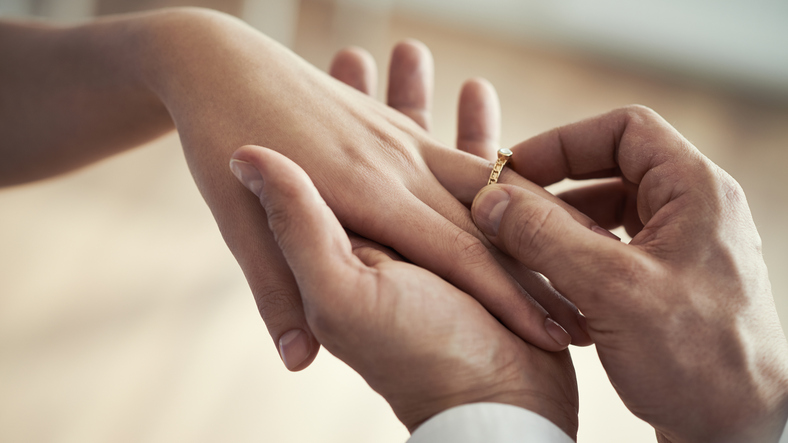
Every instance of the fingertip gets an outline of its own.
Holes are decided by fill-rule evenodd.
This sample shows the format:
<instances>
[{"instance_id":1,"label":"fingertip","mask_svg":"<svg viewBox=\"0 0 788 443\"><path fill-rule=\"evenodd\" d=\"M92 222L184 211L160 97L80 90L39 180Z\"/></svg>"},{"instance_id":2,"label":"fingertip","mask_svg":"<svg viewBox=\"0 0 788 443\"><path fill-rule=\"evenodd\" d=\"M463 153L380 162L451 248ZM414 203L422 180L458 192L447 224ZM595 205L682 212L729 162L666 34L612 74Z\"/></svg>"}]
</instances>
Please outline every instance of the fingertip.
<instances>
[{"instance_id":1,"label":"fingertip","mask_svg":"<svg viewBox=\"0 0 788 443\"><path fill-rule=\"evenodd\" d=\"M465 81L461 89L461 97L465 97L470 100L478 102L483 101L487 98L495 97L496 102L498 98L496 88L486 78L480 77L474 77Z\"/></svg>"},{"instance_id":2,"label":"fingertip","mask_svg":"<svg viewBox=\"0 0 788 443\"><path fill-rule=\"evenodd\" d=\"M497 92L493 85L487 80L483 78L471 78L464 83L461 90L459 107L465 113L460 116L464 123L471 123L475 120L479 123L484 123L484 125L479 124L467 126L466 134L498 140L500 131L500 104Z\"/></svg>"},{"instance_id":3,"label":"fingertip","mask_svg":"<svg viewBox=\"0 0 788 443\"><path fill-rule=\"evenodd\" d=\"M415 63L426 61L432 62L432 55L430 50L424 43L419 40L411 38L406 38L397 43L392 51L392 59L397 58L404 62L409 61Z\"/></svg>"},{"instance_id":4,"label":"fingertip","mask_svg":"<svg viewBox=\"0 0 788 443\"><path fill-rule=\"evenodd\" d=\"M329 71L330 75L335 78L367 95L375 95L377 79L377 66L373 57L367 50L359 47L351 46L341 50L334 56Z\"/></svg>"},{"instance_id":5,"label":"fingertip","mask_svg":"<svg viewBox=\"0 0 788 443\"><path fill-rule=\"evenodd\" d=\"M568 332L559 324L556 321L549 317L545 319L544 325L545 329L552 339L555 341L559 348L558 351L563 350L567 348L572 341L572 339Z\"/></svg>"},{"instance_id":6,"label":"fingertip","mask_svg":"<svg viewBox=\"0 0 788 443\"><path fill-rule=\"evenodd\" d=\"M586 317L581 313L577 311L577 323L581 331L581 335L577 336L573 335L572 340L572 344L576 346L583 347L588 346L594 343L594 342L589 333L588 329L588 325Z\"/></svg>"},{"instance_id":7,"label":"fingertip","mask_svg":"<svg viewBox=\"0 0 788 443\"><path fill-rule=\"evenodd\" d=\"M262 147L255 145L245 145L235 150L231 156L231 159L235 159L243 161L248 161L249 156L254 155L262 149Z\"/></svg>"},{"instance_id":8,"label":"fingertip","mask_svg":"<svg viewBox=\"0 0 788 443\"><path fill-rule=\"evenodd\" d=\"M304 170L283 154L271 149L255 145L245 145L235 151L231 156L231 165L235 166L244 163L252 165L262 176L265 181L274 181L279 183L285 188L289 188L288 184L300 182L304 185L300 189L306 189L315 188L311 180ZM309 187L305 186L305 183L309 183Z\"/></svg>"},{"instance_id":9,"label":"fingertip","mask_svg":"<svg viewBox=\"0 0 788 443\"><path fill-rule=\"evenodd\" d=\"M460 95L458 109L458 128L457 147L461 150L481 157L491 161L495 159L495 153L498 148L500 136L501 116L499 100L495 89L490 82L482 78L471 78L464 83Z\"/></svg>"},{"instance_id":10,"label":"fingertip","mask_svg":"<svg viewBox=\"0 0 788 443\"><path fill-rule=\"evenodd\" d=\"M410 108L428 112L431 106L434 70L432 54L425 44L417 40L407 39L398 43L392 51L389 73L388 104L396 108Z\"/></svg>"},{"instance_id":11,"label":"fingertip","mask_svg":"<svg viewBox=\"0 0 788 443\"><path fill-rule=\"evenodd\" d=\"M293 329L282 334L278 341L278 344L280 356L287 369L292 372L298 372L308 367L315 358L319 349L319 343L311 335L302 329Z\"/></svg>"}]
</instances>

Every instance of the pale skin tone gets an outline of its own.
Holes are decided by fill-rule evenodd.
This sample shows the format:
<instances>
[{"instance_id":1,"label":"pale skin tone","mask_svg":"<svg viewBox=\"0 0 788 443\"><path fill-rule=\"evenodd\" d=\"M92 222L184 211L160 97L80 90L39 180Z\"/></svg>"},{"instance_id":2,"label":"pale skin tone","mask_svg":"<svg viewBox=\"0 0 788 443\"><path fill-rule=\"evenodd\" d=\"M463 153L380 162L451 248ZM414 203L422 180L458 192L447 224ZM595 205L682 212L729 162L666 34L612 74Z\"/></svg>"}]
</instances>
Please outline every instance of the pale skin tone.
<instances>
[{"instance_id":1,"label":"pale skin tone","mask_svg":"<svg viewBox=\"0 0 788 443\"><path fill-rule=\"evenodd\" d=\"M57 175L144 142L177 126L193 173L230 246L243 267L274 340L278 342L290 332L307 333L306 355L285 364L294 371L308 366L318 349L318 337L332 347L335 342L318 321L310 322L290 268L269 230L264 211L226 168L231 151L246 140L289 148L305 169L319 165L327 185L320 190L327 195L336 194L333 211L340 212L344 205L378 200L418 219L422 213L430 222L410 226L401 214L364 212L371 204L359 204L359 215L349 208L346 226L389 245L410 260L424 264L434 259L435 268L459 285L473 273L502 277L484 286L496 297L488 299L488 308L508 314L513 329L552 350L564 349L571 337L555 323L552 336L546 329L547 311L522 290L521 282L570 327L576 343L590 343L578 322L577 310L533 273L492 249L472 223L467 206L488 175L488 163L477 157L443 147L428 137L431 61L425 47L410 42L395 49L387 107L369 98L370 83L353 83L354 70L366 79L369 65L353 68L359 57L335 63L332 73L361 92L333 81L277 45L232 19L216 14L190 10L105 19L74 28L2 23L0 42L15 42L0 48L5 60L0 75L6 87L0 113L9 124L3 126L0 171L1 184L10 185ZM571 436L576 432L576 387L568 353L546 353L513 334L494 318L476 300L430 272L410 264L382 264L399 255L372 242L355 250L372 266L392 267L390 283L414 275L411 285L421 281L438 295L426 298L420 321L408 307L403 321L434 322L444 330L429 330L436 353L419 358L409 355L421 341L418 329L405 334L405 324L391 323L376 338L387 341L389 332L405 337L401 351L389 354L389 370L399 354L419 370L399 381L362 362L353 363L365 374L380 372L374 387L385 394L410 430L444 408L473 401L498 401L531 408L559 424ZM459 144L497 144L497 119L488 124L485 108L491 88L473 81L465 90L480 88L480 96L463 99L460 115L468 127L479 122L480 130L460 132ZM366 188L377 175L386 179L384 198L350 192ZM364 173L363 186L343 186L356 161ZM428 156L441 158L435 174L424 162ZM456 336L457 319L466 317L465 333ZM406 288L381 288L395 295ZM387 225L410 228L401 234ZM539 187L514 179L548 196ZM346 161L331 168L331 162L344 157ZM592 221L568 207L585 223ZM374 141L357 142L372 133ZM437 366L445 369L439 377L433 372ZM411 389L403 389L401 381L410 381ZM314 144L309 156L298 157Z\"/></svg>"},{"instance_id":2,"label":"pale skin tone","mask_svg":"<svg viewBox=\"0 0 788 443\"><path fill-rule=\"evenodd\" d=\"M289 370L302 370L314 359L319 346L305 318L296 284L268 229L264 212L226 169L227 160L236 147L256 143L279 151L305 169L344 227L395 250L409 260L432 271L471 294L515 333L545 350L559 351L571 343L591 344L577 309L539 276L494 248L474 225L467 207L490 173L488 160L443 146L427 134L428 108L394 86L388 100L392 108L324 74L241 22L219 13L188 9L106 18L77 27L54 27L41 24L0 23L0 80L4 86L0 112L4 123L0 130L0 185L6 186L57 175L142 143L177 127L194 180L212 211L227 244L242 267L273 340L279 348L285 335L296 337L306 351L287 363ZM582 224L595 225L592 220L521 177L511 175L507 181L530 189L565 206Z\"/></svg>"},{"instance_id":3,"label":"pale skin tone","mask_svg":"<svg viewBox=\"0 0 788 443\"><path fill-rule=\"evenodd\" d=\"M177 127L194 177L245 273L274 340L300 340L305 352L287 366L294 371L308 366L321 343L353 367L386 399L409 430L451 406L480 401L511 403L542 414L573 437L577 428L577 397L573 370L566 351L550 353L564 348L570 338L581 345L596 339L603 364L629 409L654 426L661 441L774 441L786 419L786 343L775 314L758 238L740 188L656 115L642 108L630 108L543 134L516 147L513 168L533 183L507 169L499 185L485 188L473 204L474 225L466 207L485 183L497 141L497 109L492 91L479 81L465 88L461 100L459 150L450 150L428 137L430 75L423 54L394 63L388 107L369 98L368 63L348 76L341 72L353 63L338 61L331 72L354 88L335 82L261 35L222 15L190 10L108 19L70 29L0 23L0 78L3 84L0 179L5 186L53 176L134 146ZM571 192L556 199L540 187L569 176L582 179L619 173L626 179ZM262 174L265 181L250 185L262 204L234 180L225 163L237 146L252 143L274 149L246 146L232 156ZM542 273L588 316L588 337L574 307L522 264ZM634 237L632 244L621 244L603 231L622 223ZM342 226L396 250L356 237L349 239ZM550 316L558 320L570 334L548 326ZM505 193L511 204L496 206ZM401 254L415 264L397 261Z\"/></svg>"},{"instance_id":4,"label":"pale skin tone","mask_svg":"<svg viewBox=\"0 0 788 443\"><path fill-rule=\"evenodd\" d=\"M569 353L547 353L519 339L495 320L468 295L423 269L402 262L397 253L376 243L342 231L303 171L272 151L248 145L235 152L231 166L245 169L237 175L259 196L269 216L269 223L297 280L310 327L324 346L360 373L368 383L390 403L397 416L412 431L428 418L454 406L482 401L511 404L531 410L552 421L574 439L577 431L577 386ZM459 99L457 148L475 155L494 157L500 135L500 109L494 88L483 79L471 79L464 84ZM424 127L429 126L431 91L430 69L421 69L432 64L428 50L416 41L400 43L393 51L387 102L398 103L408 115ZM341 51L332 62L331 75L367 94L374 94L375 65L370 55L358 47Z\"/></svg>"},{"instance_id":5,"label":"pale skin tone","mask_svg":"<svg viewBox=\"0 0 788 443\"><path fill-rule=\"evenodd\" d=\"M365 239L349 237L305 173L292 162L274 151L256 146L245 146L233 155L260 172L262 180L250 184L269 216L269 225L297 281L310 328L325 348L356 370L368 384L388 401L398 418L412 431L429 418L454 406L482 401L511 404L531 410L549 419L574 439L577 429L577 390L573 367L567 350L557 353L543 351L517 337L491 316L476 300L425 269L398 260L394 252Z\"/></svg>"}]
</instances>

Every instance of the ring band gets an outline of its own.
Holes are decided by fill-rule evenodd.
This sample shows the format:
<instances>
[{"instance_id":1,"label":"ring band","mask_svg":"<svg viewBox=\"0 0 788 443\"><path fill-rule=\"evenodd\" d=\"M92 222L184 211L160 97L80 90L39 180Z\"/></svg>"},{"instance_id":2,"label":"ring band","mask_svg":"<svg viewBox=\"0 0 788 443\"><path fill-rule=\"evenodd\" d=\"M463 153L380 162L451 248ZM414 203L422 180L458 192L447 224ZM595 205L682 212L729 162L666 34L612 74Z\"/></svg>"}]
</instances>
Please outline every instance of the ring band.
<instances>
[{"instance_id":1,"label":"ring band","mask_svg":"<svg viewBox=\"0 0 788 443\"><path fill-rule=\"evenodd\" d=\"M497 151L498 157L494 165L488 181L488 185L497 183L500 174L503 168L513 154L510 149L503 148Z\"/></svg>"}]
</instances>

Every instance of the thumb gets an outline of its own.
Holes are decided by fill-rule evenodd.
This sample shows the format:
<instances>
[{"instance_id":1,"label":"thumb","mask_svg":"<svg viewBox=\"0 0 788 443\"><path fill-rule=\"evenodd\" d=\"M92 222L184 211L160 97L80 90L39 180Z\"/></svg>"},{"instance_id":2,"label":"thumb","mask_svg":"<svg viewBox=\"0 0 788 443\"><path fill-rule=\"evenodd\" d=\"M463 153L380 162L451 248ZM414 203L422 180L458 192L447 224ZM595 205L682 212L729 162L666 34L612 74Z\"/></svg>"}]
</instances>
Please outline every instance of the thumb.
<instances>
[{"instance_id":1,"label":"thumb","mask_svg":"<svg viewBox=\"0 0 788 443\"><path fill-rule=\"evenodd\" d=\"M231 166L244 185L258 196L267 216L270 228L296 280L308 319L311 314L321 314L327 304L335 304L338 300L331 298L338 294L345 294L342 288L348 274L356 271L361 264L352 253L351 244L344 230L305 172L288 158L272 150L252 145L242 147L233 154ZM327 297L331 300L322 300Z\"/></svg>"},{"instance_id":2,"label":"thumb","mask_svg":"<svg viewBox=\"0 0 788 443\"><path fill-rule=\"evenodd\" d=\"M473 201L472 215L476 224L493 244L530 268L545 275L558 290L573 301L582 311L586 295L595 292L595 282L609 274L600 268L624 258L628 253L626 245L621 244L615 235L596 225L585 226L576 220L562 207L526 189L509 185L491 185L482 189Z\"/></svg>"}]
</instances>

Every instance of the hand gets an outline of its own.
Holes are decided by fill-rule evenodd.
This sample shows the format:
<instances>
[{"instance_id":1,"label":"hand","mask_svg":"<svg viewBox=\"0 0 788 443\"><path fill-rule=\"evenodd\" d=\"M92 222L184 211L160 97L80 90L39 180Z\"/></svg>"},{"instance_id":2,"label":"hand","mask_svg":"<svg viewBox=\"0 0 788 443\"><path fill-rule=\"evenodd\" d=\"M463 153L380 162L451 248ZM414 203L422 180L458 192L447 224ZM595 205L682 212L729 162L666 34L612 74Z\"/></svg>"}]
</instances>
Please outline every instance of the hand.
<instances>
[{"instance_id":1,"label":"hand","mask_svg":"<svg viewBox=\"0 0 788 443\"><path fill-rule=\"evenodd\" d=\"M576 308L537 275L494 249L473 224L467 206L489 176L489 162L440 145L408 117L323 74L241 22L221 14L191 8L102 18L76 27L0 22L0 53L7 62L0 72L8 97L0 103L0 117L9 124L0 126L0 136L10 142L0 147L0 185L16 184L64 172L136 145L177 126L190 169L227 242L244 271L274 340L279 344L285 337L301 344L303 361L288 366L297 370L308 365L318 348L306 324L293 278L266 226L265 215L224 167L234 148L247 144L263 144L286 154L309 173L345 227L394 248L412 262L425 266L475 296L515 333L548 350L560 350L572 340L576 344L590 343ZM512 173L505 180L554 199L548 192ZM556 199L580 221L591 226L593 221Z\"/></svg>"},{"instance_id":2,"label":"hand","mask_svg":"<svg viewBox=\"0 0 788 443\"><path fill-rule=\"evenodd\" d=\"M244 270L273 338L281 345L292 343L302 359L286 363L294 371L307 366L318 349L301 312L297 290L283 260L276 255L262 209L254 206L222 164L230 155L230 148L246 144L263 144L287 155L311 175L317 187L346 229L391 247L416 264L423 265L478 298L483 305L520 336L547 350L563 350L573 337L577 343L589 343L575 307L532 272L496 252L476 229L462 200L474 194L489 176L489 164L484 160L439 146L413 120L324 75L252 30L223 17L174 17L165 17L151 26L154 42L166 37L169 43L153 65L170 75L152 78L153 89L163 98L176 124L195 180L212 210L225 239ZM519 178L519 183L552 198L540 188ZM593 222L575 210L574 214L585 223ZM234 159L244 161L243 152L235 154Z\"/></svg>"},{"instance_id":3,"label":"hand","mask_svg":"<svg viewBox=\"0 0 788 443\"><path fill-rule=\"evenodd\" d=\"M759 238L740 185L703 155L652 110L633 106L547 132L514 147L514 170L543 186L565 178L618 177L568 192L562 196L607 229L624 224L633 238L629 244L621 243L603 228L581 226L561 207L525 189L505 185L489 186L480 192L472 206L475 222L494 244L547 277L559 291L573 301L587 317L589 331L613 386L631 411L654 426L661 442L776 442L788 417L788 348L776 314Z\"/></svg>"},{"instance_id":4,"label":"hand","mask_svg":"<svg viewBox=\"0 0 788 443\"><path fill-rule=\"evenodd\" d=\"M396 253L366 240L355 238L352 243L338 221L304 172L290 160L271 150L247 146L245 158L263 177L250 188L258 194L268 216L269 225L297 281L308 323L316 338L332 353L356 370L368 384L388 401L398 418L412 431L430 417L454 406L481 401L511 404L526 408L546 417L574 438L577 430L577 393L574 372L568 352L545 352L521 340L497 321L473 298L426 270L395 259Z\"/></svg>"}]
</instances>

